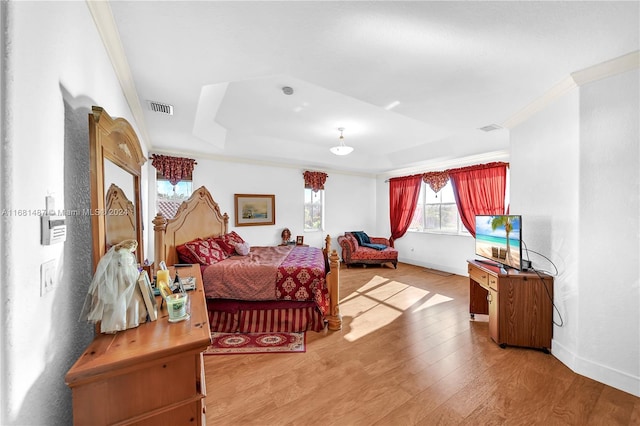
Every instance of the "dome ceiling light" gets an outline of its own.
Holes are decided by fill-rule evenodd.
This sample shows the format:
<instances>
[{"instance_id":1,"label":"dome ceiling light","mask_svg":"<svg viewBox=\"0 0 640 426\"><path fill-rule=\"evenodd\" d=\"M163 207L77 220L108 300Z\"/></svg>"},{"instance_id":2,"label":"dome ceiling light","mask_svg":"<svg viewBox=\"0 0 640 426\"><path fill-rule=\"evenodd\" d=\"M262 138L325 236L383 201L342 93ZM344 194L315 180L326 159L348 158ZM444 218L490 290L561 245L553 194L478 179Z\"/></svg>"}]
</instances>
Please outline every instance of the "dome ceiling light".
<instances>
[{"instance_id":1,"label":"dome ceiling light","mask_svg":"<svg viewBox=\"0 0 640 426\"><path fill-rule=\"evenodd\" d=\"M330 150L333 154L341 156L347 155L353 152L354 148L346 145L345 146L343 133L344 129L345 128L341 127L337 129L340 131L339 141L340 139L339 145L330 148Z\"/></svg>"}]
</instances>

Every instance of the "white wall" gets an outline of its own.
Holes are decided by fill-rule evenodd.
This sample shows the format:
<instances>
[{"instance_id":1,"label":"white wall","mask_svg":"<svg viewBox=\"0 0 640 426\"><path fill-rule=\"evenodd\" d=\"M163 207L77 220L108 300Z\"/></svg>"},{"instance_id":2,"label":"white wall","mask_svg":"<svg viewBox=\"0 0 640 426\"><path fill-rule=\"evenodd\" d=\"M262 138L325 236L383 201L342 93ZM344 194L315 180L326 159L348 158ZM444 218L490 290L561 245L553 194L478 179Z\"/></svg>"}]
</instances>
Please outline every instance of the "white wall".
<instances>
[{"instance_id":1,"label":"white wall","mask_svg":"<svg viewBox=\"0 0 640 426\"><path fill-rule=\"evenodd\" d=\"M578 231L580 296L579 314L580 326L576 369L591 377L640 396L640 288L639 284L640 252L639 247L640 221L640 131L639 127L640 107L640 72L636 71L588 84L580 88L580 222Z\"/></svg>"},{"instance_id":2,"label":"white wall","mask_svg":"<svg viewBox=\"0 0 640 426\"><path fill-rule=\"evenodd\" d=\"M40 245L40 219L36 212L45 208L45 196L53 194L56 200L56 209L75 210L90 207L89 178L88 114L92 105L102 106L113 116L123 116L133 123L130 112L85 2L2 2L4 40L2 101L3 105L2 198L2 211L22 211L23 215L1 215L2 269L0 279L2 325L0 331L2 348L1 411L0 425L72 424L71 393L64 381L65 374L93 337L93 326L78 320L92 274L90 216L69 216L67 242L48 246ZM40 263L55 259L57 282L50 293L40 297Z\"/></svg>"},{"instance_id":3,"label":"white wall","mask_svg":"<svg viewBox=\"0 0 640 426\"><path fill-rule=\"evenodd\" d=\"M559 274L555 280L555 304L559 312L553 318L557 324L562 316L562 326L555 325L552 353L574 371L640 397L640 311L638 235L639 205L638 151L639 75L637 70L588 84L569 93L511 131L512 142L511 161L511 186L512 212L523 213L523 236L529 248L547 256L558 266ZM532 254L535 267L549 269L548 262Z\"/></svg>"},{"instance_id":4,"label":"white wall","mask_svg":"<svg viewBox=\"0 0 640 426\"><path fill-rule=\"evenodd\" d=\"M562 327L554 326L553 354L557 355L561 349L574 354L577 348L576 340L579 326L578 307L579 298L577 229L579 221L578 188L579 152L579 93L575 90L511 131L512 144L510 165L511 185L511 213L522 215L522 236L527 248L551 259L558 269L558 275L554 281L554 300L558 311L554 315L554 323L563 323ZM528 252L534 268L554 272L552 264L533 252Z\"/></svg>"},{"instance_id":5,"label":"white wall","mask_svg":"<svg viewBox=\"0 0 640 426\"><path fill-rule=\"evenodd\" d=\"M327 170L328 176L325 186L325 229L321 232L307 232L303 231L304 213L304 184L302 168L288 167L203 158L194 158L198 161L193 173L193 189L205 186L219 205L221 212L229 214L229 229L234 230L253 246L275 245L280 242L282 229L286 227L290 229L294 238L299 235L304 236L304 243L317 247L323 247L326 234L332 235L332 248L340 253L337 237L350 230L364 230L370 232L375 231L375 211L376 203L375 180L370 177L346 174ZM234 194L275 194L275 225L235 227ZM155 193L155 188L149 187L149 194ZM149 204L153 205L156 201L150 197ZM149 186L155 185L152 178Z\"/></svg>"}]
</instances>

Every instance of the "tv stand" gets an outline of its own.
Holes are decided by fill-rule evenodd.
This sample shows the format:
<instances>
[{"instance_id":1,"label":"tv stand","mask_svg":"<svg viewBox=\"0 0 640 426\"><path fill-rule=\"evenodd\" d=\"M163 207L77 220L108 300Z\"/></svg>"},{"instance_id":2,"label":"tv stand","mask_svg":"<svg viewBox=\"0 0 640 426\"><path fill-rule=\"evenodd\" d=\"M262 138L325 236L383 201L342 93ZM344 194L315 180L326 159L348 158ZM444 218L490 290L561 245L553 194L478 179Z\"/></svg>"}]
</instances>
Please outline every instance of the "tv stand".
<instances>
[{"instance_id":1,"label":"tv stand","mask_svg":"<svg viewBox=\"0 0 640 426\"><path fill-rule=\"evenodd\" d=\"M468 268L470 283L470 302L469 307L471 319L475 319L475 314L489 314L489 335L500 347L513 346L536 348L548 353L551 346L553 327L553 276L515 270L503 274L497 265L488 265L489 261L468 260Z\"/></svg>"}]
</instances>

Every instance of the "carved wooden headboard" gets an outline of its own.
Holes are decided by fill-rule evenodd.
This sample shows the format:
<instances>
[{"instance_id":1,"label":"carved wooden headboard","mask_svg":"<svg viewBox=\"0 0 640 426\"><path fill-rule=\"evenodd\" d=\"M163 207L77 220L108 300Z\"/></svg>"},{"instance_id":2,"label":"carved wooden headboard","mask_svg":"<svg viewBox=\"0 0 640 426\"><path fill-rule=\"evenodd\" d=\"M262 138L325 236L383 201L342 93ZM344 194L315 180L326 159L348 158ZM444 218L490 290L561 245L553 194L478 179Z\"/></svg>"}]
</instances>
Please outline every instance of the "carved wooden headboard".
<instances>
[{"instance_id":1,"label":"carved wooden headboard","mask_svg":"<svg viewBox=\"0 0 640 426\"><path fill-rule=\"evenodd\" d=\"M208 190L203 186L192 193L191 197L180 206L174 218L168 220L159 212L153 221L155 238L154 263L155 270L163 259L168 266L179 263L176 246L196 239L222 235L228 233L228 223L229 217L227 213L222 214L217 203L213 199Z\"/></svg>"}]
</instances>

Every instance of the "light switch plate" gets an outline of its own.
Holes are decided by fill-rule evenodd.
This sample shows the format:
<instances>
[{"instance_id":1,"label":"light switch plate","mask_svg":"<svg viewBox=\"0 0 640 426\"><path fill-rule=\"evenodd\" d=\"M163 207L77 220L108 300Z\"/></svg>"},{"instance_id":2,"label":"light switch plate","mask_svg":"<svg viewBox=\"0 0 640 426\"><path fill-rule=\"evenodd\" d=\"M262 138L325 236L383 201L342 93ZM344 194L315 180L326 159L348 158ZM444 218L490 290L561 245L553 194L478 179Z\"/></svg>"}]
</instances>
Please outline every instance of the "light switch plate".
<instances>
[{"instance_id":1,"label":"light switch plate","mask_svg":"<svg viewBox=\"0 0 640 426\"><path fill-rule=\"evenodd\" d=\"M42 298L46 294L52 290L55 284L55 277L56 263L55 258L42 264L40 269L41 283L40 293Z\"/></svg>"}]
</instances>

